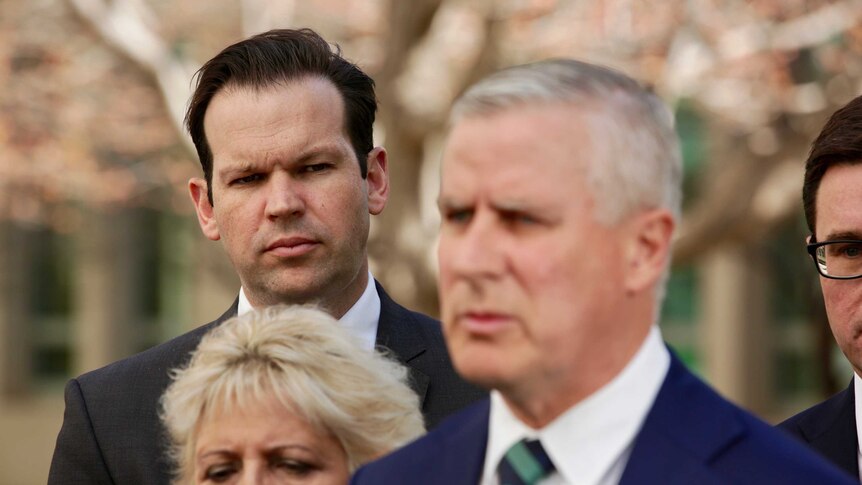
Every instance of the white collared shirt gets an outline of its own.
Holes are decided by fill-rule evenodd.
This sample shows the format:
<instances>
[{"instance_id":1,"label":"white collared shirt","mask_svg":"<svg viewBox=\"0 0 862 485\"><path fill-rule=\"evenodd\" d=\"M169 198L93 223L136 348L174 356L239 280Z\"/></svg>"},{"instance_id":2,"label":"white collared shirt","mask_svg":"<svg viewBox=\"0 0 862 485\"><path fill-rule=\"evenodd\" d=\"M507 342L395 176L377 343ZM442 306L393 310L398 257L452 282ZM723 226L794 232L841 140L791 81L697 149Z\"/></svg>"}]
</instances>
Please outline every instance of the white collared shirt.
<instances>
[{"instance_id":1,"label":"white collared shirt","mask_svg":"<svg viewBox=\"0 0 862 485\"><path fill-rule=\"evenodd\" d=\"M348 332L360 341L362 347L371 350L375 349L376 338L381 308L381 301L375 285L375 280L369 271L367 285L363 293L350 309L338 320ZM239 293L238 315L242 315L252 310L252 306L244 293L242 286Z\"/></svg>"},{"instance_id":2,"label":"white collared shirt","mask_svg":"<svg viewBox=\"0 0 862 485\"><path fill-rule=\"evenodd\" d=\"M862 403L860 399L862 396L862 378L854 372L854 396L857 440L857 455L858 477L862 477Z\"/></svg>"},{"instance_id":3,"label":"white collared shirt","mask_svg":"<svg viewBox=\"0 0 862 485\"><path fill-rule=\"evenodd\" d=\"M633 443L662 385L670 364L670 357L657 326L653 326L638 351L622 371L603 387L562 414L544 428L536 430L524 424L513 415L498 391L492 391L488 442L481 485L497 485L496 467L509 448L524 437L539 439L557 470L538 483L542 485L577 484L615 484L619 482L630 455Z\"/></svg>"}]
</instances>

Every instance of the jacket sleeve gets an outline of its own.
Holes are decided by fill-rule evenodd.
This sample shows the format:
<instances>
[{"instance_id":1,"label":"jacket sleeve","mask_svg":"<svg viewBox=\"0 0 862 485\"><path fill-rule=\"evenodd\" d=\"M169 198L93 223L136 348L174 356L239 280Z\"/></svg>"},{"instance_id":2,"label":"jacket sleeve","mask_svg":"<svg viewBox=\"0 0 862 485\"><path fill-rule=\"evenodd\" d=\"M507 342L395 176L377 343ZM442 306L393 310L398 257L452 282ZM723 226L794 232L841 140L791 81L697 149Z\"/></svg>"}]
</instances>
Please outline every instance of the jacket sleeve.
<instances>
[{"instance_id":1,"label":"jacket sleeve","mask_svg":"<svg viewBox=\"0 0 862 485\"><path fill-rule=\"evenodd\" d=\"M77 379L72 379L67 384L65 390L65 409L63 423L57 439L49 474L48 485L83 484L113 484L94 432L84 397Z\"/></svg>"}]
</instances>

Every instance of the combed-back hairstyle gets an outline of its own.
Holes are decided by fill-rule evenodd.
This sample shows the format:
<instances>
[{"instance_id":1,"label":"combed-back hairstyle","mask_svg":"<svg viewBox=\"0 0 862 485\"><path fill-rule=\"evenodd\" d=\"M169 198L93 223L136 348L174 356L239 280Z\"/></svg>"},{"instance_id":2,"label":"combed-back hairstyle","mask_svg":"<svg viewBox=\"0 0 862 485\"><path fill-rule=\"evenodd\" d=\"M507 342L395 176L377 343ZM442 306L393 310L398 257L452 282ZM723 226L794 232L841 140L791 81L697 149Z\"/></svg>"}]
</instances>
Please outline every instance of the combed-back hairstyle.
<instances>
[{"instance_id":1,"label":"combed-back hairstyle","mask_svg":"<svg viewBox=\"0 0 862 485\"><path fill-rule=\"evenodd\" d=\"M615 70L571 59L552 59L534 63L508 68L491 75L468 89L455 104L449 121L453 126L461 117L490 114L527 105L558 105L567 104L584 113L583 120L589 131L591 146L585 148L592 155L588 168L588 178L596 203L596 219L609 225L640 209L661 207L670 210L678 219L681 209L682 164L678 138L674 129L672 112L652 91L633 79Z\"/></svg>"},{"instance_id":2,"label":"combed-back hairstyle","mask_svg":"<svg viewBox=\"0 0 862 485\"><path fill-rule=\"evenodd\" d=\"M246 39L229 46L203 65L196 75L197 82L185 118L185 122L197 151L207 184L209 201L212 205L213 156L204 129L204 119L209 103L216 94L226 88L248 88L260 90L306 77L320 77L330 80L341 94L344 104L344 127L357 157L362 177L367 175L367 155L373 148L373 127L377 106L373 80L354 64L342 57L338 45L332 46L311 29L275 29Z\"/></svg>"},{"instance_id":3,"label":"combed-back hairstyle","mask_svg":"<svg viewBox=\"0 0 862 485\"><path fill-rule=\"evenodd\" d=\"M272 397L320 432L332 434L342 446L348 459L348 470L353 471L360 465L416 438L425 432L418 398L408 385L406 368L376 352L361 348L331 316L313 308L276 306L228 320L205 336L186 366L172 371L173 381L162 397L161 417L171 442L170 454L175 464L176 483L191 483L194 471L194 454L198 425L211 414L250 409Z\"/></svg>"},{"instance_id":4,"label":"combed-back hairstyle","mask_svg":"<svg viewBox=\"0 0 862 485\"><path fill-rule=\"evenodd\" d=\"M822 179L829 167L838 164L851 164L862 163L862 95L852 100L840 109L833 113L812 145L808 158L806 162L802 195L805 216L810 233L816 237L815 231L816 225L816 196Z\"/></svg>"}]
</instances>

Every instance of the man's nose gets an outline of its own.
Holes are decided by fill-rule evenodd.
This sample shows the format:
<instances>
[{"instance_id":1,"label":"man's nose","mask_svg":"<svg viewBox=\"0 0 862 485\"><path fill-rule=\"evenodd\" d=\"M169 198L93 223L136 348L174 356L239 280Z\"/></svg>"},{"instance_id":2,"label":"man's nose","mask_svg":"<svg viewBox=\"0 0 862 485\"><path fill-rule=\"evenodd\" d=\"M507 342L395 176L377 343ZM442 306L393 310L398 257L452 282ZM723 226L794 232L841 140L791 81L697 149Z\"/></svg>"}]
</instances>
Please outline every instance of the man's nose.
<instances>
[{"instance_id":1,"label":"man's nose","mask_svg":"<svg viewBox=\"0 0 862 485\"><path fill-rule=\"evenodd\" d=\"M305 208L304 193L301 183L293 179L289 174L281 172L276 172L271 175L267 185L266 216L271 219L288 218L303 215Z\"/></svg>"},{"instance_id":2,"label":"man's nose","mask_svg":"<svg viewBox=\"0 0 862 485\"><path fill-rule=\"evenodd\" d=\"M449 261L450 267L456 274L467 277L494 277L501 274L505 266L505 261L502 236L493 218L487 215L476 216L459 234L452 236L451 240L441 239L441 245L447 245L449 251L445 256Z\"/></svg>"}]
</instances>

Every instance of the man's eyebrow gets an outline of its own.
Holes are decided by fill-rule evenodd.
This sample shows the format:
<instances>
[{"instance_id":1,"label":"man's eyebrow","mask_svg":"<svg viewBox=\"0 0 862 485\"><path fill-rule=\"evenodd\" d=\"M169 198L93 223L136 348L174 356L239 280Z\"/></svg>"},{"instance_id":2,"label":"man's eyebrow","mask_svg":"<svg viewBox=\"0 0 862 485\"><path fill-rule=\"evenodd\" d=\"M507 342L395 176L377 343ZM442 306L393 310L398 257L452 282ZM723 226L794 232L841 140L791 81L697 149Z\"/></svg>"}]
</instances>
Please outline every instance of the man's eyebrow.
<instances>
[{"instance_id":1,"label":"man's eyebrow","mask_svg":"<svg viewBox=\"0 0 862 485\"><path fill-rule=\"evenodd\" d=\"M295 161L300 162L322 156L335 155L342 155L346 153L344 147L340 143L329 141L309 146L298 154L294 159ZM353 154L354 152L352 146L347 149L347 154Z\"/></svg>"},{"instance_id":2,"label":"man's eyebrow","mask_svg":"<svg viewBox=\"0 0 862 485\"><path fill-rule=\"evenodd\" d=\"M440 210L448 209L463 208L467 207L469 204L465 202L460 202L449 197L438 197L437 201L437 205Z\"/></svg>"},{"instance_id":3,"label":"man's eyebrow","mask_svg":"<svg viewBox=\"0 0 862 485\"><path fill-rule=\"evenodd\" d=\"M218 174L223 177L228 176L232 176L236 174L253 172L258 170L258 165L250 162L245 161L243 162L239 162L233 165L228 166L218 171Z\"/></svg>"},{"instance_id":4,"label":"man's eyebrow","mask_svg":"<svg viewBox=\"0 0 862 485\"><path fill-rule=\"evenodd\" d=\"M532 207L532 205L524 201L510 200L502 200L500 201L492 202L491 206L495 211L508 213L515 212L520 212L530 210Z\"/></svg>"},{"instance_id":5,"label":"man's eyebrow","mask_svg":"<svg viewBox=\"0 0 862 485\"><path fill-rule=\"evenodd\" d=\"M852 231L842 231L840 232L836 232L830 233L822 240L818 240L818 242L827 242L839 240L862 240L862 232Z\"/></svg>"},{"instance_id":6,"label":"man's eyebrow","mask_svg":"<svg viewBox=\"0 0 862 485\"><path fill-rule=\"evenodd\" d=\"M341 155L345 153L337 143L327 143L311 147L295 157L291 157L286 163L289 165L299 165L322 158ZM248 161L235 162L235 165L228 166L219 171L220 174L227 175L242 173L254 172L263 169L264 166L268 166L269 162L264 163Z\"/></svg>"}]
</instances>

